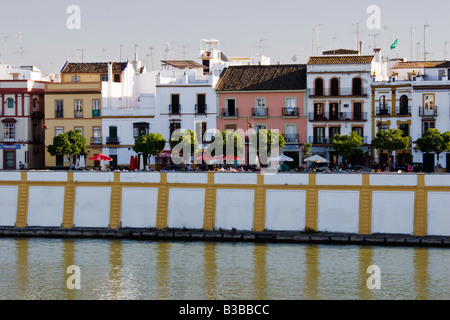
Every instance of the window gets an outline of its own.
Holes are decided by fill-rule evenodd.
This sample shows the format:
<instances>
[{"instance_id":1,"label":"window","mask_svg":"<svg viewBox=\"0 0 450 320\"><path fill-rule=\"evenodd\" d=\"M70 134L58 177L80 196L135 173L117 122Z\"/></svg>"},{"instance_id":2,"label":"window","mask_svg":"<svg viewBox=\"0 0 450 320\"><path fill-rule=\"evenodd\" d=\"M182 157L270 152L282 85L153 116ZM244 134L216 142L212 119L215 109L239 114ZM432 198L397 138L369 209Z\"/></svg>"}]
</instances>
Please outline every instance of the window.
<instances>
[{"instance_id":1,"label":"window","mask_svg":"<svg viewBox=\"0 0 450 320\"><path fill-rule=\"evenodd\" d=\"M352 130L353 131L357 133L360 137L363 137L364 132L364 128L362 127L353 127Z\"/></svg>"},{"instance_id":2,"label":"window","mask_svg":"<svg viewBox=\"0 0 450 320\"><path fill-rule=\"evenodd\" d=\"M400 98L400 103L399 114L402 115L408 115L409 113L409 108L408 103L409 103L407 95L402 95Z\"/></svg>"},{"instance_id":3,"label":"window","mask_svg":"<svg viewBox=\"0 0 450 320\"><path fill-rule=\"evenodd\" d=\"M206 108L206 94L197 94L197 98L196 113L201 114L205 114L207 109Z\"/></svg>"},{"instance_id":4,"label":"window","mask_svg":"<svg viewBox=\"0 0 450 320\"><path fill-rule=\"evenodd\" d=\"M285 133L284 137L287 143L288 142L298 142L297 125L295 124L286 124L285 127Z\"/></svg>"},{"instance_id":5,"label":"window","mask_svg":"<svg viewBox=\"0 0 450 320\"><path fill-rule=\"evenodd\" d=\"M114 82L121 82L121 75L119 74L114 74Z\"/></svg>"},{"instance_id":6,"label":"window","mask_svg":"<svg viewBox=\"0 0 450 320\"><path fill-rule=\"evenodd\" d=\"M178 94L172 94L171 97L171 103L169 107L169 113L175 114L179 114L180 112L180 95Z\"/></svg>"},{"instance_id":7,"label":"window","mask_svg":"<svg viewBox=\"0 0 450 320\"><path fill-rule=\"evenodd\" d=\"M139 123L133 123L133 136L134 138L138 138L145 134L149 133L149 123L145 122L141 122Z\"/></svg>"},{"instance_id":8,"label":"window","mask_svg":"<svg viewBox=\"0 0 450 320\"><path fill-rule=\"evenodd\" d=\"M255 108L266 108L266 98L256 98L255 101Z\"/></svg>"},{"instance_id":9,"label":"window","mask_svg":"<svg viewBox=\"0 0 450 320\"><path fill-rule=\"evenodd\" d=\"M324 104L322 103L316 103L314 106L314 120L323 120L324 118Z\"/></svg>"},{"instance_id":10,"label":"window","mask_svg":"<svg viewBox=\"0 0 450 320\"><path fill-rule=\"evenodd\" d=\"M379 104L378 115L389 115L390 112L389 111L387 106L386 97L385 95L382 95L379 100Z\"/></svg>"},{"instance_id":11,"label":"window","mask_svg":"<svg viewBox=\"0 0 450 320\"><path fill-rule=\"evenodd\" d=\"M80 82L80 77L78 76L72 76L72 82Z\"/></svg>"},{"instance_id":12,"label":"window","mask_svg":"<svg viewBox=\"0 0 450 320\"><path fill-rule=\"evenodd\" d=\"M324 90L324 84L323 79L319 78L317 78L316 80L315 78L315 82L314 89L315 89L314 94L316 96L323 96Z\"/></svg>"},{"instance_id":13,"label":"window","mask_svg":"<svg viewBox=\"0 0 450 320\"><path fill-rule=\"evenodd\" d=\"M171 122L169 127L170 133L170 137L172 137L173 132L176 130L180 130L181 128L181 124L178 122Z\"/></svg>"},{"instance_id":14,"label":"window","mask_svg":"<svg viewBox=\"0 0 450 320\"><path fill-rule=\"evenodd\" d=\"M205 135L205 134L207 130L207 122L196 122L195 125L195 132L197 136L199 142L205 142L208 140Z\"/></svg>"},{"instance_id":15,"label":"window","mask_svg":"<svg viewBox=\"0 0 450 320\"><path fill-rule=\"evenodd\" d=\"M59 136L57 135L64 133L64 128L62 127L55 127L55 136Z\"/></svg>"},{"instance_id":16,"label":"window","mask_svg":"<svg viewBox=\"0 0 450 320\"><path fill-rule=\"evenodd\" d=\"M4 123L4 127L3 134L4 141L14 141L15 139L15 123Z\"/></svg>"},{"instance_id":17,"label":"window","mask_svg":"<svg viewBox=\"0 0 450 320\"><path fill-rule=\"evenodd\" d=\"M332 78L330 81L330 96L339 96L339 79L335 78Z\"/></svg>"},{"instance_id":18,"label":"window","mask_svg":"<svg viewBox=\"0 0 450 320\"><path fill-rule=\"evenodd\" d=\"M101 74L100 77L100 81L103 82L107 82L108 80L108 74Z\"/></svg>"},{"instance_id":19,"label":"window","mask_svg":"<svg viewBox=\"0 0 450 320\"><path fill-rule=\"evenodd\" d=\"M329 138L332 139L335 135L340 134L340 127L329 127Z\"/></svg>"},{"instance_id":20,"label":"window","mask_svg":"<svg viewBox=\"0 0 450 320\"><path fill-rule=\"evenodd\" d=\"M317 144L321 144L325 142L325 128L323 127L314 127L313 131L314 137L313 143Z\"/></svg>"},{"instance_id":21,"label":"window","mask_svg":"<svg viewBox=\"0 0 450 320\"><path fill-rule=\"evenodd\" d=\"M61 100L56 100L55 103L55 118L63 118L63 101Z\"/></svg>"},{"instance_id":22,"label":"window","mask_svg":"<svg viewBox=\"0 0 450 320\"><path fill-rule=\"evenodd\" d=\"M92 101L92 113L93 117L100 117L100 101L99 99L95 99L93 100Z\"/></svg>"},{"instance_id":23,"label":"window","mask_svg":"<svg viewBox=\"0 0 450 320\"><path fill-rule=\"evenodd\" d=\"M236 101L235 99L226 99L225 102L226 106L226 110L225 110L223 115L225 116L234 117L232 116L237 116Z\"/></svg>"},{"instance_id":24,"label":"window","mask_svg":"<svg viewBox=\"0 0 450 320\"><path fill-rule=\"evenodd\" d=\"M424 121L423 123L423 127L422 134L423 134L427 131L429 130L427 129L434 129L435 127L435 121Z\"/></svg>"},{"instance_id":25,"label":"window","mask_svg":"<svg viewBox=\"0 0 450 320\"><path fill-rule=\"evenodd\" d=\"M83 100L75 100L75 116L76 118L80 118L83 117Z\"/></svg>"},{"instance_id":26,"label":"window","mask_svg":"<svg viewBox=\"0 0 450 320\"><path fill-rule=\"evenodd\" d=\"M92 144L96 144L97 145L102 144L101 133L101 127L93 127L93 135Z\"/></svg>"},{"instance_id":27,"label":"window","mask_svg":"<svg viewBox=\"0 0 450 320\"><path fill-rule=\"evenodd\" d=\"M339 120L339 104L337 103L331 103L330 102L329 107L330 120Z\"/></svg>"},{"instance_id":28,"label":"window","mask_svg":"<svg viewBox=\"0 0 450 320\"><path fill-rule=\"evenodd\" d=\"M424 100L424 104L425 110L432 110L434 107L434 95L429 95L425 94L423 98Z\"/></svg>"},{"instance_id":29,"label":"window","mask_svg":"<svg viewBox=\"0 0 450 320\"><path fill-rule=\"evenodd\" d=\"M10 108L14 108L14 100L15 99L9 98L7 100L7 107Z\"/></svg>"},{"instance_id":30,"label":"window","mask_svg":"<svg viewBox=\"0 0 450 320\"><path fill-rule=\"evenodd\" d=\"M358 77L354 77L352 81L352 90L353 96L361 96L362 94L362 82L361 78Z\"/></svg>"},{"instance_id":31,"label":"window","mask_svg":"<svg viewBox=\"0 0 450 320\"><path fill-rule=\"evenodd\" d=\"M263 129L267 130L267 125L263 124L259 124L255 125L255 131L258 132L259 132L259 130Z\"/></svg>"},{"instance_id":32,"label":"window","mask_svg":"<svg viewBox=\"0 0 450 320\"><path fill-rule=\"evenodd\" d=\"M387 124L379 123L378 126L379 131L387 131L389 129L389 125Z\"/></svg>"},{"instance_id":33,"label":"window","mask_svg":"<svg viewBox=\"0 0 450 320\"><path fill-rule=\"evenodd\" d=\"M83 127L74 127L74 131L75 131L79 130L81 135L83 136Z\"/></svg>"},{"instance_id":34,"label":"window","mask_svg":"<svg viewBox=\"0 0 450 320\"><path fill-rule=\"evenodd\" d=\"M235 124L225 124L225 130L237 130L237 125Z\"/></svg>"},{"instance_id":35,"label":"window","mask_svg":"<svg viewBox=\"0 0 450 320\"><path fill-rule=\"evenodd\" d=\"M405 123L407 124L399 124L399 129L403 131L403 135L406 137L410 136L409 135L409 124Z\"/></svg>"}]
</instances>

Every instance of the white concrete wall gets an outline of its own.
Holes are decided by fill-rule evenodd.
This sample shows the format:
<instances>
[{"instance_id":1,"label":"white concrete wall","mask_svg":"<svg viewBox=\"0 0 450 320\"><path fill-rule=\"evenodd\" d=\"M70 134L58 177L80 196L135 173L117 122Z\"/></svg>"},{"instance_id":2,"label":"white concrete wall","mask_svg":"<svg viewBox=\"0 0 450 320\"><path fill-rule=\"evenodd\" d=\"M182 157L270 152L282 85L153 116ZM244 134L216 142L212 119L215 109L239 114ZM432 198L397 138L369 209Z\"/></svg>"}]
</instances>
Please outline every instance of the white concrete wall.
<instances>
[{"instance_id":1,"label":"white concrete wall","mask_svg":"<svg viewBox=\"0 0 450 320\"><path fill-rule=\"evenodd\" d=\"M122 227L149 228L154 228L156 225L156 219L158 195L158 188L145 188L123 187L122 192L121 217Z\"/></svg>"},{"instance_id":2,"label":"white concrete wall","mask_svg":"<svg viewBox=\"0 0 450 320\"><path fill-rule=\"evenodd\" d=\"M0 201L1 205L0 214L0 226L15 226L17 215L18 193L18 186L0 186Z\"/></svg>"},{"instance_id":3,"label":"white concrete wall","mask_svg":"<svg viewBox=\"0 0 450 320\"><path fill-rule=\"evenodd\" d=\"M359 225L359 191L325 190L320 190L318 197L318 231L355 233L358 233Z\"/></svg>"},{"instance_id":4,"label":"white concrete wall","mask_svg":"<svg viewBox=\"0 0 450 320\"><path fill-rule=\"evenodd\" d=\"M450 192L428 192L427 219L427 235L441 235L450 236Z\"/></svg>"},{"instance_id":5,"label":"white concrete wall","mask_svg":"<svg viewBox=\"0 0 450 320\"><path fill-rule=\"evenodd\" d=\"M317 174L316 179L316 185L338 185L343 186L347 185L349 186L354 185L358 185L358 186L362 185L362 175L360 174L337 175L334 174Z\"/></svg>"},{"instance_id":6,"label":"white concrete wall","mask_svg":"<svg viewBox=\"0 0 450 320\"><path fill-rule=\"evenodd\" d=\"M306 195L306 191L290 190L267 190L266 195L266 206L265 225L266 229L271 230L297 231L301 231L305 229Z\"/></svg>"},{"instance_id":7,"label":"white concrete wall","mask_svg":"<svg viewBox=\"0 0 450 320\"><path fill-rule=\"evenodd\" d=\"M253 173L215 173L214 176L214 180L215 184L256 184L257 180L257 174Z\"/></svg>"},{"instance_id":8,"label":"white concrete wall","mask_svg":"<svg viewBox=\"0 0 450 320\"><path fill-rule=\"evenodd\" d=\"M120 182L139 183L159 183L161 179L161 176L159 172L122 172L124 173L120 173Z\"/></svg>"},{"instance_id":9,"label":"white concrete wall","mask_svg":"<svg viewBox=\"0 0 450 320\"><path fill-rule=\"evenodd\" d=\"M205 173L191 172L192 173L186 172L180 173L174 172L176 173L167 173L167 182L170 183L194 183L205 184L207 183L208 175L209 174Z\"/></svg>"},{"instance_id":10,"label":"white concrete wall","mask_svg":"<svg viewBox=\"0 0 450 320\"><path fill-rule=\"evenodd\" d=\"M75 196L75 202L74 223L75 227L108 227L109 223L110 211L111 191L111 187L76 187Z\"/></svg>"},{"instance_id":11,"label":"white concrete wall","mask_svg":"<svg viewBox=\"0 0 450 320\"><path fill-rule=\"evenodd\" d=\"M264 175L264 184L267 185L308 185L309 183L309 175L307 174L277 174L273 175Z\"/></svg>"},{"instance_id":12,"label":"white concrete wall","mask_svg":"<svg viewBox=\"0 0 450 320\"><path fill-rule=\"evenodd\" d=\"M63 221L64 199L64 194L65 188L61 186L62 187L32 186L29 189L28 215L27 222L28 226L58 227L60 227Z\"/></svg>"},{"instance_id":13,"label":"white concrete wall","mask_svg":"<svg viewBox=\"0 0 450 320\"><path fill-rule=\"evenodd\" d=\"M372 233L385 233L412 234L414 226L414 192L392 191L374 191L372 195Z\"/></svg>"},{"instance_id":14,"label":"white concrete wall","mask_svg":"<svg viewBox=\"0 0 450 320\"><path fill-rule=\"evenodd\" d=\"M167 223L169 228L203 229L204 208L205 202L205 189L179 188L171 188L169 191L168 221Z\"/></svg>"},{"instance_id":15,"label":"white concrete wall","mask_svg":"<svg viewBox=\"0 0 450 320\"><path fill-rule=\"evenodd\" d=\"M230 230L235 227L238 230L252 230L253 226L254 204L254 190L244 190L222 189L217 189L216 207L215 230L219 229Z\"/></svg>"}]
</instances>

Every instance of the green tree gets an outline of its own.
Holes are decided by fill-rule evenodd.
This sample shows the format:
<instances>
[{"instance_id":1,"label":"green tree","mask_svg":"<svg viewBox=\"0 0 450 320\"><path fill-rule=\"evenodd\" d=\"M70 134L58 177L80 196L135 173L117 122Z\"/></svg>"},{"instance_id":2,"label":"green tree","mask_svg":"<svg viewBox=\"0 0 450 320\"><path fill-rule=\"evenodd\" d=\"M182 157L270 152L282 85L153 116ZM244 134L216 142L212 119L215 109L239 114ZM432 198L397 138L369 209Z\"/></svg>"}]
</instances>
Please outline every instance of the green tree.
<instances>
[{"instance_id":1,"label":"green tree","mask_svg":"<svg viewBox=\"0 0 450 320\"><path fill-rule=\"evenodd\" d=\"M81 132L78 128L76 131L72 130L65 133L60 134L53 139L53 144L49 145L47 149L49 153L53 156L60 155L64 155L68 157L70 161L74 159L72 157L86 151L86 140L81 134Z\"/></svg>"},{"instance_id":2,"label":"green tree","mask_svg":"<svg viewBox=\"0 0 450 320\"><path fill-rule=\"evenodd\" d=\"M307 158L311 156L312 155L311 151L312 145L311 143L305 143L304 146L304 158Z\"/></svg>"},{"instance_id":3,"label":"green tree","mask_svg":"<svg viewBox=\"0 0 450 320\"><path fill-rule=\"evenodd\" d=\"M388 152L388 161L387 165L390 166L390 158L393 151L398 150L402 150L407 149L410 145L410 138L404 136L404 132L399 129L390 129L388 130L382 130L378 131L375 138L373 139L371 144L373 148L379 149L382 152Z\"/></svg>"},{"instance_id":4,"label":"green tree","mask_svg":"<svg viewBox=\"0 0 450 320\"><path fill-rule=\"evenodd\" d=\"M416 142L417 147L424 153L435 153L437 156L437 163L439 166L439 159L442 152L450 151L450 132L446 132L442 133L437 129L432 129L427 130Z\"/></svg>"},{"instance_id":5,"label":"green tree","mask_svg":"<svg viewBox=\"0 0 450 320\"><path fill-rule=\"evenodd\" d=\"M148 133L135 139L135 144L132 149L137 153L142 153L144 156L144 158L147 162L148 156L156 156L164 150L165 145L166 141L160 133Z\"/></svg>"},{"instance_id":6,"label":"green tree","mask_svg":"<svg viewBox=\"0 0 450 320\"><path fill-rule=\"evenodd\" d=\"M272 130L260 129L256 135L256 150L259 160L263 164L268 164L268 160L267 157L272 157L272 147L278 148L278 153L284 147L285 141L284 137L279 130Z\"/></svg>"},{"instance_id":7,"label":"green tree","mask_svg":"<svg viewBox=\"0 0 450 320\"><path fill-rule=\"evenodd\" d=\"M333 136L331 143L333 148L336 152L339 155L343 158L345 163L350 161L351 158L357 155L361 155L362 153L361 147L363 143L363 137L359 136L355 131L352 131L350 135L341 135L337 134Z\"/></svg>"},{"instance_id":8,"label":"green tree","mask_svg":"<svg viewBox=\"0 0 450 320\"><path fill-rule=\"evenodd\" d=\"M220 143L223 145L222 154L224 155L228 155L227 148L227 144L233 145L233 155L236 156L243 154L244 149L243 148L243 142L242 138L236 131L232 130L222 130L215 135L212 139L212 143L207 146L207 152L214 157L216 153L216 149L217 145L213 143L215 141Z\"/></svg>"},{"instance_id":9,"label":"green tree","mask_svg":"<svg viewBox=\"0 0 450 320\"><path fill-rule=\"evenodd\" d=\"M184 162L188 162L190 156L194 156L197 152L198 148L198 142L196 133L191 130L188 129L184 130L175 130L171 137L169 141L170 146L172 150L172 154L180 155L183 158ZM172 157L172 161L178 164L177 158Z\"/></svg>"}]
</instances>

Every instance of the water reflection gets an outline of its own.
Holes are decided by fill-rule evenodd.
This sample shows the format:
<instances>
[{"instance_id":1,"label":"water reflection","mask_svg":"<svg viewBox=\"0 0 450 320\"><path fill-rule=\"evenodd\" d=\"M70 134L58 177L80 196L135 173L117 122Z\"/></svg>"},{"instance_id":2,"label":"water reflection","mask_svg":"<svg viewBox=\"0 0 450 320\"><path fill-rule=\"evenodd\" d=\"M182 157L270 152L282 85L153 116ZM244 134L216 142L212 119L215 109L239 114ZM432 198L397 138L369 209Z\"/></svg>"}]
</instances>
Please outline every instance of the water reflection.
<instances>
[{"instance_id":1,"label":"water reflection","mask_svg":"<svg viewBox=\"0 0 450 320\"><path fill-rule=\"evenodd\" d=\"M339 299L407 299L426 300L450 298L450 276L445 267L450 260L450 250L443 248L411 248L309 245L195 242L163 242L122 240L80 239L17 239L2 238L0 242L0 299L153 299L192 299L196 300L249 299L258 300L281 299L301 299L316 300ZM70 290L65 283L69 276L66 272L69 265L78 265L81 271L81 290ZM368 277L367 268L371 265L379 265L381 272L381 290L371 290L366 286Z\"/></svg>"}]
</instances>

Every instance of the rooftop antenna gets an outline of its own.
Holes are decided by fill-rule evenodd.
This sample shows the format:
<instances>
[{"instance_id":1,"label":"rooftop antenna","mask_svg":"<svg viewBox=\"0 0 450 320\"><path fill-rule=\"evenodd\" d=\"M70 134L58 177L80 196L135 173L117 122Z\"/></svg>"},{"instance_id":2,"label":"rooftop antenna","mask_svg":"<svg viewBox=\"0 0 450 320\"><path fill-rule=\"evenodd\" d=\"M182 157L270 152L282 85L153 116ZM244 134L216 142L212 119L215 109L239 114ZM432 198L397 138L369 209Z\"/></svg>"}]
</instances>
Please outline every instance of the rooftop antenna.
<instances>
[{"instance_id":1,"label":"rooftop antenna","mask_svg":"<svg viewBox=\"0 0 450 320\"><path fill-rule=\"evenodd\" d=\"M186 60L186 48L190 48L190 46L184 45L181 46L183 50L183 60Z\"/></svg>"},{"instance_id":2,"label":"rooftop antenna","mask_svg":"<svg viewBox=\"0 0 450 320\"><path fill-rule=\"evenodd\" d=\"M297 54L294 54L291 59L293 63L294 61L294 64L297 60Z\"/></svg>"},{"instance_id":3,"label":"rooftop antenna","mask_svg":"<svg viewBox=\"0 0 450 320\"><path fill-rule=\"evenodd\" d=\"M336 38L337 40L338 36L333 36L333 49L336 50L337 50L336 42Z\"/></svg>"},{"instance_id":4,"label":"rooftop antenna","mask_svg":"<svg viewBox=\"0 0 450 320\"><path fill-rule=\"evenodd\" d=\"M368 35L374 38L374 45L373 47L375 50L376 46L376 37L380 35L378 34L370 34Z\"/></svg>"},{"instance_id":5,"label":"rooftop antenna","mask_svg":"<svg viewBox=\"0 0 450 320\"><path fill-rule=\"evenodd\" d=\"M417 42L417 53L416 60L419 61L419 52L420 42Z\"/></svg>"},{"instance_id":6,"label":"rooftop antenna","mask_svg":"<svg viewBox=\"0 0 450 320\"><path fill-rule=\"evenodd\" d=\"M423 42L424 50L424 61L428 60L427 59L427 56L428 52L426 50L426 28L430 27L431 26L426 23L424 26L424 44Z\"/></svg>"},{"instance_id":7,"label":"rooftop antenna","mask_svg":"<svg viewBox=\"0 0 450 320\"><path fill-rule=\"evenodd\" d=\"M136 44L133 46L135 47L134 52L134 58L136 62L138 60L137 53L137 47L140 45Z\"/></svg>"},{"instance_id":8,"label":"rooftop antenna","mask_svg":"<svg viewBox=\"0 0 450 320\"><path fill-rule=\"evenodd\" d=\"M352 24L352 25L356 25L355 40L356 46L356 50L360 49L359 48L359 29L360 21L357 22Z\"/></svg>"},{"instance_id":9,"label":"rooftop antenna","mask_svg":"<svg viewBox=\"0 0 450 320\"><path fill-rule=\"evenodd\" d=\"M151 72L153 69L153 53L154 47L152 46L149 47L150 52L151 66Z\"/></svg>"},{"instance_id":10,"label":"rooftop antenna","mask_svg":"<svg viewBox=\"0 0 450 320\"><path fill-rule=\"evenodd\" d=\"M446 61L447 48L447 44L450 43L450 42L446 41L444 43L444 61Z\"/></svg>"},{"instance_id":11,"label":"rooftop antenna","mask_svg":"<svg viewBox=\"0 0 450 320\"><path fill-rule=\"evenodd\" d=\"M4 52L5 61L3 62L7 63L7 40L8 36L6 35L4 35L4 51L5 53Z\"/></svg>"},{"instance_id":12,"label":"rooftop antenna","mask_svg":"<svg viewBox=\"0 0 450 320\"><path fill-rule=\"evenodd\" d=\"M84 60L84 51L87 49L77 49L77 51L81 51L81 61L83 64Z\"/></svg>"},{"instance_id":13,"label":"rooftop antenna","mask_svg":"<svg viewBox=\"0 0 450 320\"><path fill-rule=\"evenodd\" d=\"M315 28L316 34L316 56L319 56L320 42L320 27L325 25L321 24L318 24Z\"/></svg>"},{"instance_id":14,"label":"rooftop antenna","mask_svg":"<svg viewBox=\"0 0 450 320\"><path fill-rule=\"evenodd\" d=\"M259 53L262 54L262 47L263 47L262 43L263 41L267 41L269 39L260 39L259 42L259 47L258 45L259 51Z\"/></svg>"},{"instance_id":15,"label":"rooftop antenna","mask_svg":"<svg viewBox=\"0 0 450 320\"><path fill-rule=\"evenodd\" d=\"M166 43L165 54L165 60L169 60L169 54L172 49L171 50L170 43L168 42Z\"/></svg>"},{"instance_id":16,"label":"rooftop antenna","mask_svg":"<svg viewBox=\"0 0 450 320\"><path fill-rule=\"evenodd\" d=\"M21 32L23 31L19 32L19 66L23 65L22 64L23 58L23 47L22 42L23 36L23 32Z\"/></svg>"},{"instance_id":17,"label":"rooftop antenna","mask_svg":"<svg viewBox=\"0 0 450 320\"><path fill-rule=\"evenodd\" d=\"M411 54L411 60L413 60L413 31L415 30L415 26L411 26L411 42L410 40L411 45L410 52L411 50L410 56Z\"/></svg>"}]
</instances>

